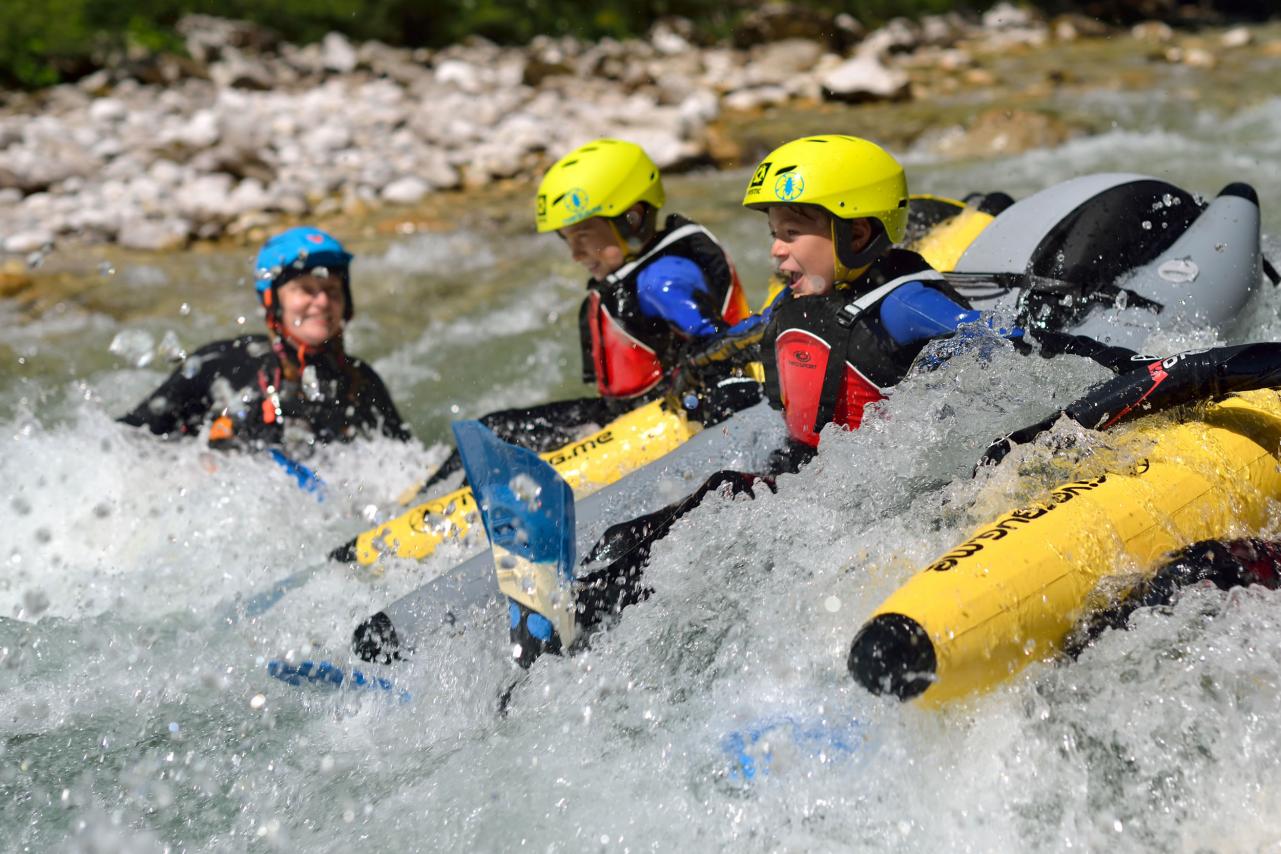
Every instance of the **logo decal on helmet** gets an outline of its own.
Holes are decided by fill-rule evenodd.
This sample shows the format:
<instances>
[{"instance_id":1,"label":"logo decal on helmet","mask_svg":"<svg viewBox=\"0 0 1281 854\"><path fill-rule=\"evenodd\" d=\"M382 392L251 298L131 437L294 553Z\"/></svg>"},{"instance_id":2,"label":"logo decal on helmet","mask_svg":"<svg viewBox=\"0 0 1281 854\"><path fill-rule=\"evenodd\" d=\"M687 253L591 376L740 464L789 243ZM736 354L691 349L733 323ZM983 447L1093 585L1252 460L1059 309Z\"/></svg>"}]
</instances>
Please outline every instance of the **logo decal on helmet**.
<instances>
[{"instance_id":1,"label":"logo decal on helmet","mask_svg":"<svg viewBox=\"0 0 1281 854\"><path fill-rule=\"evenodd\" d=\"M325 237L318 233L310 233L304 236L306 240L314 244L321 244L325 241Z\"/></svg>"},{"instance_id":2,"label":"logo decal on helmet","mask_svg":"<svg viewBox=\"0 0 1281 854\"><path fill-rule=\"evenodd\" d=\"M804 193L805 183L803 176L798 172L792 171L779 175L774 185L775 194L779 199L789 202L796 200Z\"/></svg>"},{"instance_id":3,"label":"logo decal on helmet","mask_svg":"<svg viewBox=\"0 0 1281 854\"><path fill-rule=\"evenodd\" d=\"M770 161L764 161L758 166L748 187L749 192L760 189L764 184L772 164Z\"/></svg>"},{"instance_id":4,"label":"logo decal on helmet","mask_svg":"<svg viewBox=\"0 0 1281 854\"><path fill-rule=\"evenodd\" d=\"M536 210L537 217L541 220L546 218L547 212L547 199L546 194L541 194L537 195Z\"/></svg>"},{"instance_id":5,"label":"logo decal on helmet","mask_svg":"<svg viewBox=\"0 0 1281 854\"><path fill-rule=\"evenodd\" d=\"M601 210L601 205L591 206L590 197L584 189L576 187L568 191L557 201L564 203L565 207L569 209L570 213L566 220L566 224L574 224L600 214Z\"/></svg>"}]
</instances>

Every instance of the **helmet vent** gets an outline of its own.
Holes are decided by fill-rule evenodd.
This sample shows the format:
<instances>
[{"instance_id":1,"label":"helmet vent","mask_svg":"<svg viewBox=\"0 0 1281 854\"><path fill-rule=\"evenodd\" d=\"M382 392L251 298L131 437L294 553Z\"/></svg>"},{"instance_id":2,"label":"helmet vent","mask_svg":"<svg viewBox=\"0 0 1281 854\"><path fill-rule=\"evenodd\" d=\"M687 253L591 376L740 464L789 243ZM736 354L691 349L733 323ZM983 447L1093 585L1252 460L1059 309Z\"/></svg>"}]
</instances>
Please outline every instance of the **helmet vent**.
<instances>
[{"instance_id":1,"label":"helmet vent","mask_svg":"<svg viewBox=\"0 0 1281 854\"><path fill-rule=\"evenodd\" d=\"M793 164L776 170L775 174L778 175L784 174L792 171L796 169L797 165Z\"/></svg>"}]
</instances>

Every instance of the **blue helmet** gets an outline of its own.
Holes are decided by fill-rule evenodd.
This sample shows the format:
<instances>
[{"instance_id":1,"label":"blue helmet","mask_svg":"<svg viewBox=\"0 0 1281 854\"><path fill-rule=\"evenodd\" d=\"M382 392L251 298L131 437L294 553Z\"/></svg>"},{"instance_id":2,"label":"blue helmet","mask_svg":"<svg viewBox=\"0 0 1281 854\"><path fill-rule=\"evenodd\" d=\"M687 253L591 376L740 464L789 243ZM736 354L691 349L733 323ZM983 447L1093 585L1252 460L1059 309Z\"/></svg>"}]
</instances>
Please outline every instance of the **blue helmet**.
<instances>
[{"instance_id":1,"label":"blue helmet","mask_svg":"<svg viewBox=\"0 0 1281 854\"><path fill-rule=\"evenodd\" d=\"M341 243L326 232L310 226L299 226L271 237L260 250L255 261L255 289L261 304L270 310L276 310L275 290L289 280L318 267L328 268L330 272L342 278L345 298L344 319L350 320L354 312L350 289L349 266L353 256L345 250Z\"/></svg>"}]
</instances>

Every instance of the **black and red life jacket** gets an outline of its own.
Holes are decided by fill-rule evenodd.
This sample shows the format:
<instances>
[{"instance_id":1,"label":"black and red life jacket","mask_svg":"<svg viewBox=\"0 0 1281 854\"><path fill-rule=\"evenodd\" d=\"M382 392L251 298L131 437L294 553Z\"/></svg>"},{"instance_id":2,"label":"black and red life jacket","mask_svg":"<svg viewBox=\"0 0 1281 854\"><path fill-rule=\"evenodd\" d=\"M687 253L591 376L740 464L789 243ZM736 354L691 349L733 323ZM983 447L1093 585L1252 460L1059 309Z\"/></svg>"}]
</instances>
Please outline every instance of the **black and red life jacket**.
<instances>
[{"instance_id":1,"label":"black and red life jacket","mask_svg":"<svg viewBox=\"0 0 1281 854\"><path fill-rule=\"evenodd\" d=\"M587 298L582 302L579 321L583 363L583 382L595 382L603 397L630 398L646 393L661 381L666 370L675 365L684 340L665 320L644 315L638 303L637 282L642 269L663 256L679 256L693 261L703 273L709 290L697 295L706 317L719 319L730 326L749 316L748 304L734 266L724 251L707 229L678 215L668 216L665 226L642 254L602 280L589 282Z\"/></svg>"},{"instance_id":2,"label":"black and red life jacket","mask_svg":"<svg viewBox=\"0 0 1281 854\"><path fill-rule=\"evenodd\" d=\"M880 321L880 303L899 287L914 281L940 291L959 305L968 305L919 254L894 248L873 263L858 280L827 295L784 299L773 311L762 341L762 353L774 352L774 358L765 357L765 391L773 407L782 409L792 439L816 448L821 428L832 421L851 430L860 427L866 405L885 398L887 389L901 381L928 339L902 344L895 341ZM841 361L829 359L834 350Z\"/></svg>"}]
</instances>

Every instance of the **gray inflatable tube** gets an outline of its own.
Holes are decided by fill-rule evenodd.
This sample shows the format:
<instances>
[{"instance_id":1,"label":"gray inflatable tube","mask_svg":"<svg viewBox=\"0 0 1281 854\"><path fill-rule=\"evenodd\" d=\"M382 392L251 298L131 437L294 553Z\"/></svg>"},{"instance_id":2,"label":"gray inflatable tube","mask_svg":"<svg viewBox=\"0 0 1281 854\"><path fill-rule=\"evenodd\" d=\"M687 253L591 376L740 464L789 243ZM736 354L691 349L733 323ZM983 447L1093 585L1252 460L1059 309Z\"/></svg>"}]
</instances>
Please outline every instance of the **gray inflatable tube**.
<instances>
[{"instance_id":1,"label":"gray inflatable tube","mask_svg":"<svg viewBox=\"0 0 1281 854\"><path fill-rule=\"evenodd\" d=\"M1089 336L1103 342L1140 350L1153 330L1181 323L1211 326L1229 334L1248 300L1261 282L1260 215L1257 193L1247 184L1231 184L1207 205L1170 183L1140 174L1096 174L1073 179L1020 200L997 216L962 255L948 279L977 309L1010 311L1033 326Z\"/></svg>"},{"instance_id":2,"label":"gray inflatable tube","mask_svg":"<svg viewBox=\"0 0 1281 854\"><path fill-rule=\"evenodd\" d=\"M723 469L750 471L764 470L770 453L784 443L786 435L782 417L765 403L759 403L708 429L703 430L673 452L575 504L577 553L584 555L610 524L659 509L691 492L709 476ZM460 631L479 610L500 598L490 552L486 550L404 596L360 624L353 635L353 651L364 660L385 663L406 657L440 631Z\"/></svg>"}]
</instances>

